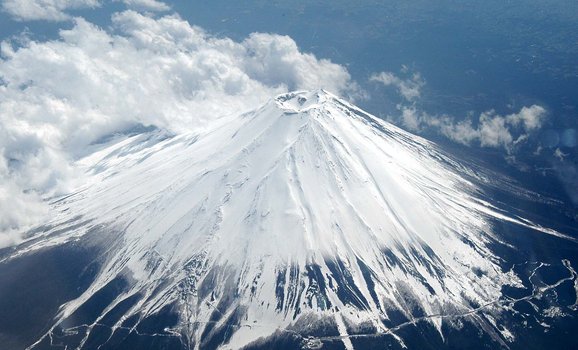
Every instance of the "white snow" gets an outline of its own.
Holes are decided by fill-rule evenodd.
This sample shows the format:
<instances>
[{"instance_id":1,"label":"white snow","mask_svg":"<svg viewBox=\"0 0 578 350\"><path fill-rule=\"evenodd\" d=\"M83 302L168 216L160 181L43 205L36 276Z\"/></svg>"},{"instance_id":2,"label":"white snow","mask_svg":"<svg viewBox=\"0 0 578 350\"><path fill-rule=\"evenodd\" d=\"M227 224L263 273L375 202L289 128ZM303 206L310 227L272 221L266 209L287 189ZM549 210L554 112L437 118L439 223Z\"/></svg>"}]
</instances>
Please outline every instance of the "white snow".
<instances>
[{"instance_id":1,"label":"white snow","mask_svg":"<svg viewBox=\"0 0 578 350\"><path fill-rule=\"evenodd\" d=\"M463 167L437 149L436 145L374 117L322 90L281 95L253 112L221 119L203 134L133 136L78 161L90 179L88 184L53 205L55 226L79 216L90 223L71 231L44 231L45 239L27 250L80 238L91 228L101 224L119 233L110 244L114 249L94 284L79 298L63 306L60 321L73 312L93 294L117 276L131 277L131 290L113 303L140 291L145 296L126 314L149 313L178 300L182 304L181 325L194 324L188 336L198 340L217 305L230 293L231 275L238 298L218 311L229 316L240 305L247 310L230 343L234 349L294 323L294 317L311 312L336 317L340 332L346 332L342 316L351 314L376 324L388 319L388 310L399 309L410 320L415 317L406 302L410 297L425 314L436 315L447 309L467 311L470 299L482 304L499 298L501 288L511 277L497 266L487 243L493 242L489 218L509 219L474 196L476 188L459 172ZM359 292L354 293L365 310L339 295L337 278L329 264L339 259ZM318 285L311 285L305 271L312 265L318 265L325 284L325 295L321 295ZM213 302L199 292L199 287L212 270L215 280ZM282 296L275 294L279 275L283 277ZM442 318L432 318L433 325L441 331ZM371 276L373 291L363 273ZM312 307L306 303L308 292L311 297ZM473 270L484 271L483 277L475 274ZM156 269L147 268L154 261Z\"/></svg>"}]
</instances>

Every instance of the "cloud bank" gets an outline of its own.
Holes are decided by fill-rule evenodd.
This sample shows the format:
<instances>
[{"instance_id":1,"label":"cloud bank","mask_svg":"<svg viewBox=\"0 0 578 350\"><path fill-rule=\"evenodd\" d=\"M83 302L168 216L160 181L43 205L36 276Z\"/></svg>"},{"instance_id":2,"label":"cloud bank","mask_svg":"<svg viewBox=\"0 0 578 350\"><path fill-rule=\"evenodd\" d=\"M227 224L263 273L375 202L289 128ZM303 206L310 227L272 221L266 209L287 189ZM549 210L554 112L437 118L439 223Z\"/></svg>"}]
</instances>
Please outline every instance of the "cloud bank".
<instances>
[{"instance_id":1,"label":"cloud bank","mask_svg":"<svg viewBox=\"0 0 578 350\"><path fill-rule=\"evenodd\" d=\"M227 38L217 38L173 15L155 19L133 11L126 11L113 15L113 29L105 30L78 17L72 29L60 31L60 39L46 42L29 41L22 45L7 41L1 42L0 77L0 232L17 232L34 223L45 209L39 198L63 193L72 188L78 175L71 164L81 155L88 145L104 136L139 124L156 126L177 133L199 129L219 116L244 111L264 102L273 95L291 90L324 88L335 93L347 96L356 94L359 90L344 67L301 51L290 37L256 32L240 43ZM15 234L4 234L0 239L0 246L15 242L18 238Z\"/></svg>"},{"instance_id":2,"label":"cloud bank","mask_svg":"<svg viewBox=\"0 0 578 350\"><path fill-rule=\"evenodd\" d=\"M146 11L158 12L162 12L170 10L170 6L163 2L155 0L114 0L117 1L122 1L127 7L139 10Z\"/></svg>"},{"instance_id":3,"label":"cloud bank","mask_svg":"<svg viewBox=\"0 0 578 350\"><path fill-rule=\"evenodd\" d=\"M70 19L70 16L65 11L70 10L99 7L101 5L99 0L3 0L1 5L3 11L9 14L15 19L21 21L39 20L56 21L62 21ZM144 1L148 0L140 0Z\"/></svg>"},{"instance_id":4,"label":"cloud bank","mask_svg":"<svg viewBox=\"0 0 578 350\"><path fill-rule=\"evenodd\" d=\"M386 71L375 73L370 76L369 81L382 84L387 87L393 87L403 100L397 107L402 114L398 117L388 117L391 122L399 123L412 132L420 133L433 131L450 139L455 142L465 145L477 144L483 147L504 148L508 153L512 152L516 145L526 140L533 132L542 127L547 115L546 109L538 105L532 105L528 107L522 107L518 112L503 116L498 114L493 110L483 112L476 118L470 115L465 118L457 118L446 115L432 115L418 108L421 96L421 90L425 85L425 81L419 72L411 72L407 66L403 65L399 76L391 72Z\"/></svg>"},{"instance_id":5,"label":"cloud bank","mask_svg":"<svg viewBox=\"0 0 578 350\"><path fill-rule=\"evenodd\" d=\"M369 81L383 84L385 86L391 86L397 89L398 93L407 101L414 101L421 96L421 88L425 85L425 81L418 72L414 72L409 78L403 79L391 72L382 72L378 73L375 73L370 76ZM402 69L402 73L408 73L408 69L405 65Z\"/></svg>"},{"instance_id":6,"label":"cloud bank","mask_svg":"<svg viewBox=\"0 0 578 350\"><path fill-rule=\"evenodd\" d=\"M420 112L414 107L401 107L401 120L404 126L413 131L434 130L454 141L466 145L477 143L483 147L502 147L508 151L512 150L515 145L527 139L531 133L541 127L547 116L546 110L537 104L529 107L522 107L519 112L503 116L492 110L481 113L477 118L469 117L459 121L452 117L444 115L440 116L433 116L424 112Z\"/></svg>"}]
</instances>

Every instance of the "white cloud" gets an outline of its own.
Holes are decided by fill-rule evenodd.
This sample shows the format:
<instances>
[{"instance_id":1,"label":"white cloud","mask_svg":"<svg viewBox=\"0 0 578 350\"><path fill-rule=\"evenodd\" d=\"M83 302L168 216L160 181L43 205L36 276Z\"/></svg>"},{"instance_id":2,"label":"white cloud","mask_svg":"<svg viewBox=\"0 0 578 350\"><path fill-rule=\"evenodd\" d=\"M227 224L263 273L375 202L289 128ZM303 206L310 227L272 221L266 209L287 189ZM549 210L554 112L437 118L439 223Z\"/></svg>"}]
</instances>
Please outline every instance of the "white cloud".
<instances>
[{"instance_id":1,"label":"white cloud","mask_svg":"<svg viewBox=\"0 0 578 350\"><path fill-rule=\"evenodd\" d=\"M494 113L490 111L491 112L485 112L480 115L478 131L479 133L479 139L482 146L497 147L501 145L507 146L513 144L513 138L506 123L506 119L498 115L494 115Z\"/></svg>"},{"instance_id":2,"label":"white cloud","mask_svg":"<svg viewBox=\"0 0 578 350\"><path fill-rule=\"evenodd\" d=\"M421 89L425 84L425 82L419 73L413 73L408 79L403 79L390 72L382 72L371 75L369 80L373 82L378 82L386 86L391 86L395 87L403 98L408 101L413 101L420 97L421 93ZM408 68L405 66L402 67L402 73L408 73Z\"/></svg>"},{"instance_id":3,"label":"white cloud","mask_svg":"<svg viewBox=\"0 0 578 350\"><path fill-rule=\"evenodd\" d=\"M535 130L541 127L543 123L546 113L545 109L542 107L537 105L533 105L529 107L523 107L518 114L514 114L508 115L506 118L508 123L512 125L517 126L521 124L526 131L530 131Z\"/></svg>"},{"instance_id":4,"label":"white cloud","mask_svg":"<svg viewBox=\"0 0 578 350\"><path fill-rule=\"evenodd\" d=\"M569 154L564 153L560 148L556 148L556 149L553 154L559 161L563 162L565 159Z\"/></svg>"},{"instance_id":5,"label":"white cloud","mask_svg":"<svg viewBox=\"0 0 578 350\"><path fill-rule=\"evenodd\" d=\"M117 1L121 1L131 8L138 10L148 11L161 12L170 10L170 6L163 2L155 0L114 0Z\"/></svg>"},{"instance_id":6,"label":"white cloud","mask_svg":"<svg viewBox=\"0 0 578 350\"><path fill-rule=\"evenodd\" d=\"M405 101L397 106L401 113L401 123L408 129L415 132L425 131L424 129L433 130L456 142L467 145L477 142L483 147L504 147L508 152L512 150L515 145L523 142L528 138L530 133L541 127L547 114L545 109L537 104L529 107L522 107L519 112L503 116L497 114L492 110L481 113L477 119L470 116L460 120L447 115L436 116L416 110L416 102L421 96L421 88L426 84L419 73L411 73L407 66L403 65L401 71L403 75L412 74L409 78L403 79L391 72L383 72L372 74L369 81L378 82L386 86L394 86Z\"/></svg>"},{"instance_id":7,"label":"white cloud","mask_svg":"<svg viewBox=\"0 0 578 350\"><path fill-rule=\"evenodd\" d=\"M218 116L245 111L264 102L273 95L290 90L324 88L340 95L357 94L359 90L344 67L302 52L290 37L270 34L254 33L242 42L212 36L174 15L154 19L131 10L113 15L114 34L77 17L73 29L60 31L60 39L46 42L2 43L0 65L0 194L0 230L8 231L33 223L32 217L43 212L37 197L66 192L72 187L77 176L71 162L81 154L88 144L110 133L128 128L134 124L154 125L177 133L201 128Z\"/></svg>"},{"instance_id":8,"label":"white cloud","mask_svg":"<svg viewBox=\"0 0 578 350\"><path fill-rule=\"evenodd\" d=\"M502 147L509 151L517 144L523 142L529 137L529 133L541 127L547 114L543 107L536 105L524 107L518 112L503 116L497 114L493 111L482 112L475 121L471 116L463 120L458 121L454 118L446 115L438 116L433 116L426 113L417 111L414 107L400 107L402 112L401 119L404 126L413 131L421 131L425 129L432 129L456 142L469 145L476 141L483 147Z\"/></svg>"},{"instance_id":9,"label":"white cloud","mask_svg":"<svg viewBox=\"0 0 578 350\"><path fill-rule=\"evenodd\" d=\"M100 0L2 0L2 10L10 15L17 20L23 21L36 20L61 21L70 19L70 16L65 12L68 10L87 8L94 8L100 6Z\"/></svg>"}]
</instances>

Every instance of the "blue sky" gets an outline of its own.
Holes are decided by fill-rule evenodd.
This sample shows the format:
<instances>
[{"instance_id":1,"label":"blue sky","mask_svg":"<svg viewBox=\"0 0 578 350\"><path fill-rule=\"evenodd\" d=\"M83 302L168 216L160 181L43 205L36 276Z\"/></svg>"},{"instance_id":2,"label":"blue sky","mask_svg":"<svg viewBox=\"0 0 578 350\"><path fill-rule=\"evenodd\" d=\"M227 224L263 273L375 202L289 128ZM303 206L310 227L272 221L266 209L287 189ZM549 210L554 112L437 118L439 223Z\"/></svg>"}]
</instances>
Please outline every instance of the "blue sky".
<instances>
[{"instance_id":1,"label":"blue sky","mask_svg":"<svg viewBox=\"0 0 578 350\"><path fill-rule=\"evenodd\" d=\"M128 0L1 0L0 29L1 50L0 69L0 231L20 231L45 211L40 199L68 192L80 181L73 162L87 152L91 143L111 133L120 132L138 124L153 125L176 133L198 129L220 116L254 108L276 94L291 90L324 88L350 100L377 115L407 129L453 147L489 151L494 158L549 181L555 179L566 192L568 203L576 205L577 152L578 54L578 5L571 1L490 1L482 3L446 0L433 4L427 1L381 2L310 1L282 2L184 1Z\"/></svg>"}]
</instances>

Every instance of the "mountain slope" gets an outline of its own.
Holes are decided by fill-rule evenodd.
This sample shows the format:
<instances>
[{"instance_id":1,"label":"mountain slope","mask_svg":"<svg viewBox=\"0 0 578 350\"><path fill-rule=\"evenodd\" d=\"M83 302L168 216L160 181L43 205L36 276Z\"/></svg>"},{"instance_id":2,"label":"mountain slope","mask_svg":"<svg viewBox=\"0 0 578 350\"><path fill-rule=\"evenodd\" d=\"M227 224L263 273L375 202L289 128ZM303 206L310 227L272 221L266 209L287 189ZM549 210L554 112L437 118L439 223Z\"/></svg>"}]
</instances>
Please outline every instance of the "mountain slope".
<instances>
[{"instance_id":1,"label":"mountain slope","mask_svg":"<svg viewBox=\"0 0 578 350\"><path fill-rule=\"evenodd\" d=\"M350 334L368 332L392 335L402 347L405 341L394 332L403 325L427 321L443 340L444 315L470 314L483 305L490 305L502 297L504 286L523 287L523 282L513 270L502 270L502 259L491 247L505 243L493 229L493 219L513 223L565 239L573 239L507 215L483 200L469 170L437 149L436 145L392 126L323 91L283 94L252 113L220 119L210 130L176 137L159 131L126 138L78 162L88 175L88 184L71 195L53 202L55 216L50 224L34 235L4 260L15 259L49 247L86 239L102 232L99 245L106 248L99 257L100 265L92 282L80 296L64 304L47 332L31 348L46 348L56 334L71 347L92 348L100 327L106 327L109 335L99 335L100 345L123 344L114 336L125 331L136 332L155 315L171 315L171 321L154 335L177 338L184 348L239 348L283 331L300 336L304 347L317 347L322 336L336 338L346 348L354 348ZM503 347L511 336L508 329L476 317L471 321ZM308 324L318 328L321 336L306 338ZM575 272L568 263L569 281L575 281ZM89 308L91 317L81 317Z\"/></svg>"}]
</instances>

